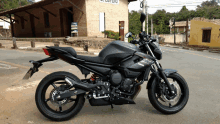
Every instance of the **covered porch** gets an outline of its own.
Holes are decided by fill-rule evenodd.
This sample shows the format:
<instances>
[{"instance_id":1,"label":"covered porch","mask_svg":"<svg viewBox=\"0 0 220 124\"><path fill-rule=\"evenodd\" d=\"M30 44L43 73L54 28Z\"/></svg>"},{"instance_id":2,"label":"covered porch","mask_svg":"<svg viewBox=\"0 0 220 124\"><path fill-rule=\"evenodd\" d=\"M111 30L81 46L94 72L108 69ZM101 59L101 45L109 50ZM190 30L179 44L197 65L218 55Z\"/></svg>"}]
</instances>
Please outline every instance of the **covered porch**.
<instances>
[{"instance_id":1,"label":"covered porch","mask_svg":"<svg viewBox=\"0 0 220 124\"><path fill-rule=\"evenodd\" d=\"M44 0L33 4L24 6L14 9L1 12L0 11L0 16L4 16L10 19L11 29L12 38L13 37L60 37L71 36L71 23L73 22L77 22L78 24L78 31L77 29L79 37L80 36L87 36L86 15L86 9L85 0ZM11 18L14 17L14 19Z\"/></svg>"}]
</instances>

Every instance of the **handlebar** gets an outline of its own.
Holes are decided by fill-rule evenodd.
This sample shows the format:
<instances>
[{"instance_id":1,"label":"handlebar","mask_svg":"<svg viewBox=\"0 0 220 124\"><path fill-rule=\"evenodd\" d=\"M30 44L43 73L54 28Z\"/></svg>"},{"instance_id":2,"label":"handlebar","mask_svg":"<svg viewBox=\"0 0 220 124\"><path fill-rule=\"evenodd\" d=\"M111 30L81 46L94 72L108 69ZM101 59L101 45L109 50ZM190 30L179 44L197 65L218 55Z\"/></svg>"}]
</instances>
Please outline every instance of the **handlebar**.
<instances>
[{"instance_id":1,"label":"handlebar","mask_svg":"<svg viewBox=\"0 0 220 124\"><path fill-rule=\"evenodd\" d=\"M140 40L139 41L135 40L133 40L129 43L136 44L137 44L141 45L147 43L145 42L149 43L158 41L155 39L151 39L151 36L146 34L146 32L144 31L139 33Z\"/></svg>"}]
</instances>

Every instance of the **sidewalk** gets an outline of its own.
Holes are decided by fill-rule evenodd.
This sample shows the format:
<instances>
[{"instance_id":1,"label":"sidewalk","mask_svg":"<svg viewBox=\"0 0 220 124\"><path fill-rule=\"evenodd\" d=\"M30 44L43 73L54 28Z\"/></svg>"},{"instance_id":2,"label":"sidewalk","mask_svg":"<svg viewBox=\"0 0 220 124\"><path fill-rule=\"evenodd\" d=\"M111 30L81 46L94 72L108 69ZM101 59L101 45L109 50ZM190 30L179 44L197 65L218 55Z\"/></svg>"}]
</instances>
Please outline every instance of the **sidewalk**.
<instances>
[{"instance_id":1,"label":"sidewalk","mask_svg":"<svg viewBox=\"0 0 220 124\"><path fill-rule=\"evenodd\" d=\"M27 41L16 41L18 48L18 50L23 50L34 51L43 52L42 48L44 48L46 46L54 46L54 43L52 42L35 42L35 48L31 48L31 43ZM88 48L88 52L84 51L82 47L75 47L68 45L63 44L65 43L60 43L60 45L58 46L63 47L70 47L74 48L78 55L79 54L83 54L94 55L98 55L98 54L101 50L102 49L98 49ZM12 46L13 48L13 41L7 40L0 40L0 42L4 48L0 48L1 49L11 49Z\"/></svg>"},{"instance_id":2,"label":"sidewalk","mask_svg":"<svg viewBox=\"0 0 220 124\"><path fill-rule=\"evenodd\" d=\"M178 44L177 45L171 44L160 44L160 46L168 47L175 48L183 49L190 50L199 51L204 52L219 53L220 53L220 48L211 48L199 47L193 46L195 47L191 46L187 46Z\"/></svg>"}]
</instances>

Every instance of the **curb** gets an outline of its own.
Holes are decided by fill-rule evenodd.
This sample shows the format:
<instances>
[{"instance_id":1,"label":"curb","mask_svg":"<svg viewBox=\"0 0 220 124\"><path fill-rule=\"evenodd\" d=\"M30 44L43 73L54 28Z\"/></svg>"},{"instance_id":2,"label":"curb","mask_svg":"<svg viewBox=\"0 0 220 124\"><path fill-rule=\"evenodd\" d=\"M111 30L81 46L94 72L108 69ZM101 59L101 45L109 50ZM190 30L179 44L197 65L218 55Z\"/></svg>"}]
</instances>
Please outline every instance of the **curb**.
<instances>
[{"instance_id":1,"label":"curb","mask_svg":"<svg viewBox=\"0 0 220 124\"><path fill-rule=\"evenodd\" d=\"M196 49L188 47L184 47L183 45L183 47L168 45L162 45L165 47L178 48L188 50L196 51L205 52L216 53L220 53L220 50L212 50L200 48L196 48Z\"/></svg>"},{"instance_id":2,"label":"curb","mask_svg":"<svg viewBox=\"0 0 220 124\"><path fill-rule=\"evenodd\" d=\"M14 49L1 47L0 49L11 50L17 50L28 51L41 52L45 52L41 49L32 48L20 49ZM76 51L78 55L79 54L92 55L98 55L99 53L92 52L80 51Z\"/></svg>"},{"instance_id":3,"label":"curb","mask_svg":"<svg viewBox=\"0 0 220 124\"><path fill-rule=\"evenodd\" d=\"M27 49L17 49L20 50L33 51L39 52L43 52L43 49L29 48L25 48ZM95 55L95 53L93 52L80 51L76 51L78 55L79 54L83 54L90 55Z\"/></svg>"}]
</instances>

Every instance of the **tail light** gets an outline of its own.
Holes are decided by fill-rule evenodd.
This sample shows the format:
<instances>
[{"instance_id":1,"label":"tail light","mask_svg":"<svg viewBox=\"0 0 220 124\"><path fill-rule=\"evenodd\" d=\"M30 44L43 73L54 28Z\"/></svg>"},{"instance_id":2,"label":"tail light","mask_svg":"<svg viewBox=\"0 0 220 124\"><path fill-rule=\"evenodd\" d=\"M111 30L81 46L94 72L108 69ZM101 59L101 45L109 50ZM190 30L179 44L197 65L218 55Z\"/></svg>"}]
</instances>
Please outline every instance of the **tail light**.
<instances>
[{"instance_id":1,"label":"tail light","mask_svg":"<svg viewBox=\"0 0 220 124\"><path fill-rule=\"evenodd\" d=\"M45 54L49 56L50 56L50 54L46 48L43 48Z\"/></svg>"}]
</instances>

